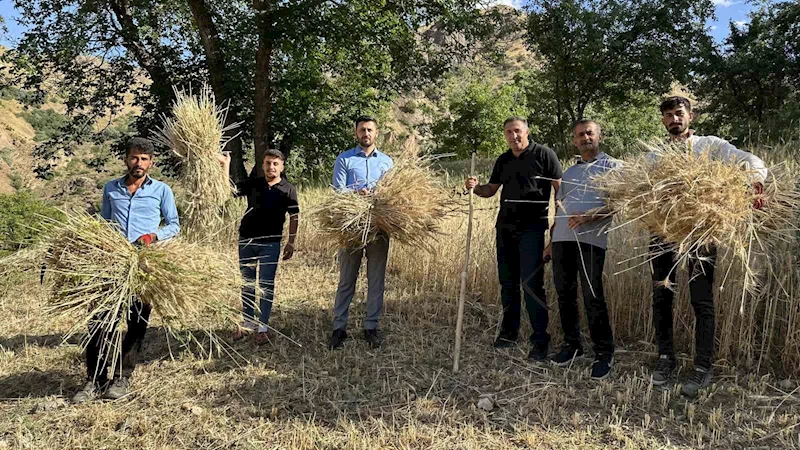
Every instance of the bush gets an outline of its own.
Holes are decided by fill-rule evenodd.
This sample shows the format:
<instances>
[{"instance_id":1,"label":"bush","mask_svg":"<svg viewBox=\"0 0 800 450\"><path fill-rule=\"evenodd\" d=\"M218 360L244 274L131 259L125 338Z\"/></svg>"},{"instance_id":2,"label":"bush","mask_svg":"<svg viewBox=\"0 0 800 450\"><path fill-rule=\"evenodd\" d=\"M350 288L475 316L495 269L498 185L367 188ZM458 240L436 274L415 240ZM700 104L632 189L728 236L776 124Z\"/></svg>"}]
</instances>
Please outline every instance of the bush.
<instances>
[{"instance_id":1,"label":"bush","mask_svg":"<svg viewBox=\"0 0 800 450\"><path fill-rule=\"evenodd\" d=\"M39 142L46 141L59 134L60 130L67 122L67 117L51 109L32 109L32 110L20 113L19 116L26 120L35 130L35 134L34 141Z\"/></svg>"},{"instance_id":2,"label":"bush","mask_svg":"<svg viewBox=\"0 0 800 450\"><path fill-rule=\"evenodd\" d=\"M35 100L34 95L27 91L13 86L2 86L0 89L0 100L16 100L25 105L31 105Z\"/></svg>"},{"instance_id":3,"label":"bush","mask_svg":"<svg viewBox=\"0 0 800 450\"><path fill-rule=\"evenodd\" d=\"M19 249L24 248L38 242L41 237L42 230L46 228L46 218L61 218L61 212L37 199L31 194L26 192L7 195L0 195L0 258Z\"/></svg>"}]
</instances>

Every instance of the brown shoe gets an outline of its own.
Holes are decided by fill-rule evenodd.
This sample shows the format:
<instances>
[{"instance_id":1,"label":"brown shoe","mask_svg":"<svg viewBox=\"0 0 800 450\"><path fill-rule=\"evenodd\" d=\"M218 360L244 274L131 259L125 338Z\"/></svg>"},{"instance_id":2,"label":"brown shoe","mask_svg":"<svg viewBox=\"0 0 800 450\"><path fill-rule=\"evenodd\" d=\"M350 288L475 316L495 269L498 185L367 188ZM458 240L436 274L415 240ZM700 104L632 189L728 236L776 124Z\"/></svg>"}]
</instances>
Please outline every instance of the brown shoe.
<instances>
[{"instance_id":1,"label":"brown shoe","mask_svg":"<svg viewBox=\"0 0 800 450\"><path fill-rule=\"evenodd\" d=\"M269 342L271 342L272 333L268 332L260 332L256 333L255 342L258 345L263 345Z\"/></svg>"},{"instance_id":2,"label":"brown shoe","mask_svg":"<svg viewBox=\"0 0 800 450\"><path fill-rule=\"evenodd\" d=\"M106 391L104 396L108 399L114 400L118 400L123 398L129 395L130 391L130 379L126 377L120 377L114 379L109 387Z\"/></svg>"}]
</instances>

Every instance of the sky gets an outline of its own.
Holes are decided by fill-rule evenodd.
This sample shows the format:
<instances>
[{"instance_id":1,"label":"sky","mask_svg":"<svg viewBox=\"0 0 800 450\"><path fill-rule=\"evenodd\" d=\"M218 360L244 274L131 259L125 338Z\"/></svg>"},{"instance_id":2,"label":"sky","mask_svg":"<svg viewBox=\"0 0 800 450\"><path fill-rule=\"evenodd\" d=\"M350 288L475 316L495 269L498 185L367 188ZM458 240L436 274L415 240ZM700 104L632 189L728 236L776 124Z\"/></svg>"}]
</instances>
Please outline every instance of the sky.
<instances>
[{"instance_id":1,"label":"sky","mask_svg":"<svg viewBox=\"0 0 800 450\"><path fill-rule=\"evenodd\" d=\"M741 25L746 23L748 19L747 14L755 7L746 0L712 0L716 8L716 20L709 22L711 33L718 42L722 42L729 33L729 21L737 22ZM494 4L503 4L519 8L526 3L524 0L495 0ZM7 0L0 0L1 3Z\"/></svg>"},{"instance_id":2,"label":"sky","mask_svg":"<svg viewBox=\"0 0 800 450\"><path fill-rule=\"evenodd\" d=\"M719 43L728 35L729 31L728 25L729 21L733 21L743 24L747 22L747 13L754 7L745 0L712 0L716 7L717 20L710 22L711 33ZM9 31L0 30L0 45L7 46L13 46L17 38L24 32L24 28L20 27L15 21L16 13L14 9L12 0L0 0L0 17L5 18L5 26ZM520 7L524 2L524 0L496 0L495 4L504 4L516 7Z\"/></svg>"}]
</instances>

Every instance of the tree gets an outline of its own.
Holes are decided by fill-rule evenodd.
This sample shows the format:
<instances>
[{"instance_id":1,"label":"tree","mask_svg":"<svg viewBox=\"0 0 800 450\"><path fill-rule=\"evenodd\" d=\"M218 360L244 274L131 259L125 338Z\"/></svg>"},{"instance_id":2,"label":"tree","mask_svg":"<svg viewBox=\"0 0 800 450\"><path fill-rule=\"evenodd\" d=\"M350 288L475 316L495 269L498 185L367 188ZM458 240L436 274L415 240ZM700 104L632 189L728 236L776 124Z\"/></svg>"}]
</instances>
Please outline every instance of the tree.
<instances>
[{"instance_id":1,"label":"tree","mask_svg":"<svg viewBox=\"0 0 800 450\"><path fill-rule=\"evenodd\" d=\"M455 83L446 99L449 109L448 113L434 124L432 131L437 143L439 153L454 153L463 158L469 157L472 150L477 151L480 156L493 157L503 152L507 147L502 130L502 125L505 119L511 116L520 115L524 116L526 111L525 98L521 90L514 85L500 83L496 85L480 79L469 79L456 74Z\"/></svg>"},{"instance_id":2,"label":"tree","mask_svg":"<svg viewBox=\"0 0 800 450\"><path fill-rule=\"evenodd\" d=\"M674 81L687 82L692 68L701 54L700 50L709 38L705 32L705 22L713 13L714 7L711 0L679 0L668 2L660 0L566 0L554 2L543 0L533 0L528 5L527 44L543 61L540 81L555 103L555 119L561 136L554 136L563 149L569 139L567 133L572 123L584 117L587 107L593 102L601 99L612 105L623 103L633 92L659 94L668 90Z\"/></svg>"},{"instance_id":3,"label":"tree","mask_svg":"<svg viewBox=\"0 0 800 450\"><path fill-rule=\"evenodd\" d=\"M763 7L750 14L750 22L745 27L730 23L730 33L723 48L709 47L693 87L701 98L705 99L706 127L717 133L722 129L725 135L732 136L747 144L771 143L797 137L797 124L800 120L800 38L800 2L782 2Z\"/></svg>"},{"instance_id":4,"label":"tree","mask_svg":"<svg viewBox=\"0 0 800 450\"><path fill-rule=\"evenodd\" d=\"M229 122L245 120L243 137L232 141L234 178L244 178L245 142L253 142L256 159L269 147L277 147L287 152L301 150L314 159L320 151L327 155L342 149L324 145L341 142L344 131L349 136L353 113L374 110L399 92L439 77L456 55L485 33L492 33L495 14L484 14L476 9L477 0L382 0L378 1L284 0L173 0L14 0L27 31L18 46L6 59L13 62L18 76L44 100L45 82L54 83L66 102L73 127L89 128L96 117L119 108L128 92L133 92L144 112L135 125L139 133L148 133L156 126L159 115L168 111L173 85L189 86L208 81L218 100L229 105ZM458 34L459 39L447 39L439 46L420 38L419 30L436 23L442 33ZM61 149L69 151L70 140L63 138ZM135 83L145 76L148 83ZM44 159L53 151L41 153Z\"/></svg>"}]
</instances>

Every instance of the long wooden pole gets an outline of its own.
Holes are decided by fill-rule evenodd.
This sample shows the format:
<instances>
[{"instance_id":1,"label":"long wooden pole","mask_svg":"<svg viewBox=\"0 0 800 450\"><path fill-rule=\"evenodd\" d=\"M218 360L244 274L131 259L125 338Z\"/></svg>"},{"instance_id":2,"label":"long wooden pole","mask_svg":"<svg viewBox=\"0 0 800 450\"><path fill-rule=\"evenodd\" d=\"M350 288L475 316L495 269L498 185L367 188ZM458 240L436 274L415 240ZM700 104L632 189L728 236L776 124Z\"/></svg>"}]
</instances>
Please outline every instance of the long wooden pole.
<instances>
[{"instance_id":1,"label":"long wooden pole","mask_svg":"<svg viewBox=\"0 0 800 450\"><path fill-rule=\"evenodd\" d=\"M461 276L461 282L457 317L456 332L456 336L454 352L453 372L457 373L459 369L459 364L461 344L461 338L465 305L465 300L467 279L470 265L470 254L471 240L473 221L473 212L474 208L473 203L473 189L469 189L469 212L467 230L465 256L465 261ZM471 157L470 176L474 175L475 169L476 152L473 151Z\"/></svg>"}]
</instances>

